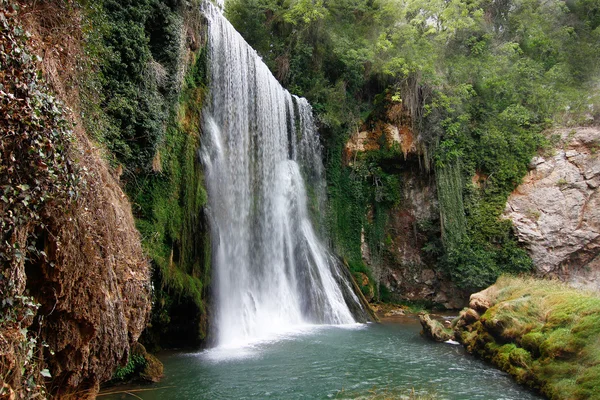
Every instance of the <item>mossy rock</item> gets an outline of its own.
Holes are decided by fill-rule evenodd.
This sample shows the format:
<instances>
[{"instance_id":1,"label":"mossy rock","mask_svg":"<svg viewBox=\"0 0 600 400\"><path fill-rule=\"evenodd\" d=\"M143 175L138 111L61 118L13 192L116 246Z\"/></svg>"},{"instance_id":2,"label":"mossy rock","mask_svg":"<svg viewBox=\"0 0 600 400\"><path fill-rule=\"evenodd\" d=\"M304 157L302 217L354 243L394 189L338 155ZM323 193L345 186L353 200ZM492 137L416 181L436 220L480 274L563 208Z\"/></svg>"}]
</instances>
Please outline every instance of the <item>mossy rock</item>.
<instances>
[{"instance_id":1,"label":"mossy rock","mask_svg":"<svg viewBox=\"0 0 600 400\"><path fill-rule=\"evenodd\" d=\"M531 332L521 337L521 346L528 351L535 357L539 357L540 353L540 347L546 339L545 335L540 332Z\"/></svg>"},{"instance_id":2,"label":"mossy rock","mask_svg":"<svg viewBox=\"0 0 600 400\"><path fill-rule=\"evenodd\" d=\"M453 339L454 337L452 330L445 328L441 322L433 319L427 313L422 313L418 316L423 329L421 333L426 337L431 339L437 342L444 342Z\"/></svg>"},{"instance_id":3,"label":"mossy rock","mask_svg":"<svg viewBox=\"0 0 600 400\"><path fill-rule=\"evenodd\" d=\"M147 353L145 357L147 363L145 369L140 374L140 378L147 381L152 382L158 382L162 379L164 370L163 364L157 359L154 355Z\"/></svg>"},{"instance_id":4,"label":"mossy rock","mask_svg":"<svg viewBox=\"0 0 600 400\"><path fill-rule=\"evenodd\" d=\"M530 353L526 350L522 348L517 347L510 353L509 358L511 365L515 366L520 368L531 369L532 361L532 357Z\"/></svg>"},{"instance_id":5,"label":"mossy rock","mask_svg":"<svg viewBox=\"0 0 600 400\"><path fill-rule=\"evenodd\" d=\"M159 382L163 376L164 368L162 363L153 355L147 352L144 346L139 343L137 343L132 346L131 352L132 356L136 355L141 356L145 359L145 366L143 370L139 373L139 379L150 382Z\"/></svg>"},{"instance_id":6,"label":"mossy rock","mask_svg":"<svg viewBox=\"0 0 600 400\"><path fill-rule=\"evenodd\" d=\"M560 328L553 331L548 337L540 346L540 351L543 357L565 359L574 356L583 347L584 343L574 336L569 328Z\"/></svg>"}]
</instances>

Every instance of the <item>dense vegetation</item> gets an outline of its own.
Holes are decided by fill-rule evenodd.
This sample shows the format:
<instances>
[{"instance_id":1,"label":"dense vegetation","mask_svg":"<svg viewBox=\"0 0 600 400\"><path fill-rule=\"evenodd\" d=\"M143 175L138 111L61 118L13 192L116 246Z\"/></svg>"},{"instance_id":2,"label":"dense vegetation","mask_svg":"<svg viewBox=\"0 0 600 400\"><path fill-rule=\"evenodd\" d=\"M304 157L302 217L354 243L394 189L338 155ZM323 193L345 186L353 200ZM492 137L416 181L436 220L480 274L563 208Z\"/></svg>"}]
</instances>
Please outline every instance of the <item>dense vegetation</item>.
<instances>
[{"instance_id":1,"label":"dense vegetation","mask_svg":"<svg viewBox=\"0 0 600 400\"><path fill-rule=\"evenodd\" d=\"M86 129L108 150L107 157L119 173L133 204L133 209L146 251L153 261L154 303L151 325L142 339L150 346L167 345L177 336L178 343L194 344L205 337L207 320L205 306L210 273L210 244L203 208L206 198L201 167L196 156L200 141L200 114L205 88L205 56L200 45L201 30L199 1L187 2L172 0L89 1L85 8L89 25L86 50L93 63L94 72L87 80L87 88L83 93Z\"/></svg>"},{"instance_id":2,"label":"dense vegetation","mask_svg":"<svg viewBox=\"0 0 600 400\"><path fill-rule=\"evenodd\" d=\"M496 284L484 292L493 305L469 329L461 331L461 339L470 351L478 354L512 375L521 383L527 384L539 390L550 399L597 399L600 385L600 343L597 339L600 334L600 299L595 293L578 291L558 282L502 277Z\"/></svg>"},{"instance_id":3,"label":"dense vegetation","mask_svg":"<svg viewBox=\"0 0 600 400\"><path fill-rule=\"evenodd\" d=\"M26 289L27 280L25 268L39 262L51 262L43 246L44 237L56 231L53 227L52 212L66 213L70 210L85 183L74 164L70 153L73 136L63 114L63 107L38 75L36 58L27 47L28 37L16 18L18 7L3 0L0 4L0 63L2 69L0 76L0 302L0 374L1 380L0 397L15 398L10 386L25 389L33 396L46 396L45 388L37 382L51 374L37 361L42 358L43 348L37 333L29 331L40 306Z\"/></svg>"},{"instance_id":4,"label":"dense vegetation","mask_svg":"<svg viewBox=\"0 0 600 400\"><path fill-rule=\"evenodd\" d=\"M398 177L392 166L403 158L399 150L383 145L380 150L360 155L350 166L343 161L343 150L350 133L368 122L381 106L400 104L411 113L411 126L417 134L423 166L435 172L440 207L442 248L433 240L427 247L442 268L462 287L471 290L491 285L500 273L530 270L531 261L512 236L510 223L499 218L509 193L521 182L533 153L550 143L540 132L553 125L583 125L598 117L598 76L600 65L600 4L593 0L554 1L524 0L486 1L358 0L323 1L231 0L227 4L228 18L260 54L279 80L293 92L309 99L319 117L325 148L330 204L330 234L337 248L355 271L365 271L360 254L361 232L364 228L372 252L385 252L386 240L384 230L388 210L399 202Z\"/></svg>"}]
</instances>

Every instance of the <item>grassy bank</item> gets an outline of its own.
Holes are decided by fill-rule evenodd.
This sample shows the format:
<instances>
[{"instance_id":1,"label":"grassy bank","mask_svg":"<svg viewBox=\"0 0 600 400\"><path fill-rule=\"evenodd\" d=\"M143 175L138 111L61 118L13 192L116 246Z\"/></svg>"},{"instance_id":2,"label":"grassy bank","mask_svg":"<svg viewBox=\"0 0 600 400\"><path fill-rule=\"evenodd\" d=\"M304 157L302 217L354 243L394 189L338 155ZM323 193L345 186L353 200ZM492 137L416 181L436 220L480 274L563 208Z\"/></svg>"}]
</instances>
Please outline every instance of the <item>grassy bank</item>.
<instances>
[{"instance_id":1,"label":"grassy bank","mask_svg":"<svg viewBox=\"0 0 600 400\"><path fill-rule=\"evenodd\" d=\"M551 399L600 399L600 297L597 293L578 291L561 282L509 277L501 277L497 283L480 294L491 306L478 320L460 328L460 337L468 350L490 361L513 376L520 382L539 390Z\"/></svg>"}]
</instances>

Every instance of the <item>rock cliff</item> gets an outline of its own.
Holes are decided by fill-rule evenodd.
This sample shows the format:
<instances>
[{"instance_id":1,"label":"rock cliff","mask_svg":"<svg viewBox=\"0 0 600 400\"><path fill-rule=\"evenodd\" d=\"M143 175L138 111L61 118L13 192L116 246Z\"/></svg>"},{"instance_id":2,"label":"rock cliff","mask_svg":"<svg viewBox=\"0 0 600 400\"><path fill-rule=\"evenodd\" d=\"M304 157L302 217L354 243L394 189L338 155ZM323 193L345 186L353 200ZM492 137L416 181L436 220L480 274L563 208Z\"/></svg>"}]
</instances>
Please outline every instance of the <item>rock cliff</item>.
<instances>
[{"instance_id":1,"label":"rock cliff","mask_svg":"<svg viewBox=\"0 0 600 400\"><path fill-rule=\"evenodd\" d=\"M3 189L19 188L24 192L17 201L4 197L0 209L3 225L2 237L10 247L20 250L12 255L3 247L0 289L2 320L0 324L0 398L37 398L51 395L57 398L93 398L101 383L110 379L116 367L126 361L131 348L146 326L151 306L150 265L142 250L140 235L136 229L130 203L97 147L90 140L79 116L76 79L77 55L82 53L78 9L61 3L43 2L36 4L8 5L2 1L0 10L3 26L1 41L3 65L11 66L1 76L2 124L1 158L2 184ZM75 33L58 31L48 20L51 15L53 24L63 18L71 23L63 25ZM51 31L63 33L49 39ZM25 35L19 25L25 26L29 33Z\"/></svg>"},{"instance_id":2,"label":"rock cliff","mask_svg":"<svg viewBox=\"0 0 600 400\"><path fill-rule=\"evenodd\" d=\"M512 220L518 238L526 247L534 262L537 274L541 276L554 276L571 282L577 286L584 286L600 291L600 197L597 189L600 184L600 159L598 153L600 149L600 129L596 128L559 129L549 135L550 140L556 143L555 149L534 158L530 165L530 170L524 181L509 197L504 216Z\"/></svg>"},{"instance_id":3,"label":"rock cliff","mask_svg":"<svg viewBox=\"0 0 600 400\"><path fill-rule=\"evenodd\" d=\"M385 226L385 249L379 257L373 257L363 230L361 249L363 261L370 268L396 300L424 302L443 306L449 309L457 309L463 307L467 296L450 281L446 272L437 267L438 263L437 257L442 248L440 236L439 207L437 200L436 180L432 171L427 169L423 160L424 149L412 127L410 111L405 105L392 101L388 97L381 110L376 110L363 126L351 136L346 144L344 156L347 164L352 165L361 154L396 149L395 155L387 160L382 167L399 178L400 186L400 200L398 204L387 211L387 222Z\"/></svg>"}]
</instances>

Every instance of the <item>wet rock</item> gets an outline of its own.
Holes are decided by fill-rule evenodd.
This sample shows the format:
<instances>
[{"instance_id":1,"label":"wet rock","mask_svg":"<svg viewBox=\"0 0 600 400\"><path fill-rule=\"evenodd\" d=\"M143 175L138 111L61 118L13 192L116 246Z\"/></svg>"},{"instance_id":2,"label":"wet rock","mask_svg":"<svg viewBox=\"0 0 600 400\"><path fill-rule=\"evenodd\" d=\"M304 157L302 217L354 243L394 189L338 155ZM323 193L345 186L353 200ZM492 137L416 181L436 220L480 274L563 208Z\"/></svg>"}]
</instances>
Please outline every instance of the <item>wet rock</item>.
<instances>
[{"instance_id":1,"label":"wet rock","mask_svg":"<svg viewBox=\"0 0 600 400\"><path fill-rule=\"evenodd\" d=\"M144 346L137 342L132 348L132 355L137 355L141 356L145 359L146 363L144 370L140 372L139 378L144 381L157 383L162 379L164 370L163 364L153 355L147 352Z\"/></svg>"},{"instance_id":2,"label":"wet rock","mask_svg":"<svg viewBox=\"0 0 600 400\"><path fill-rule=\"evenodd\" d=\"M419 318L420 322L423 329L421 333L424 336L437 342L443 342L454 339L453 333L449 330L439 321L432 319L430 315L425 313L420 313Z\"/></svg>"},{"instance_id":3,"label":"wet rock","mask_svg":"<svg viewBox=\"0 0 600 400\"><path fill-rule=\"evenodd\" d=\"M472 310L480 314L484 313L492 306L492 302L485 292L479 292L474 294L470 296L469 306Z\"/></svg>"},{"instance_id":4,"label":"wet rock","mask_svg":"<svg viewBox=\"0 0 600 400\"><path fill-rule=\"evenodd\" d=\"M471 324L479 320L481 318L480 317L479 313L475 310L471 308L467 308L464 312L461 313L460 318L464 319L464 320L466 324Z\"/></svg>"}]
</instances>

